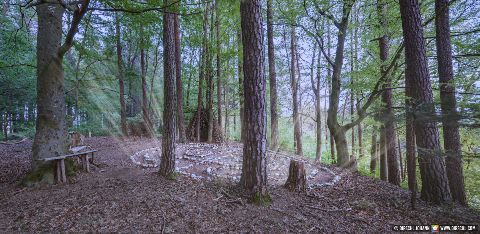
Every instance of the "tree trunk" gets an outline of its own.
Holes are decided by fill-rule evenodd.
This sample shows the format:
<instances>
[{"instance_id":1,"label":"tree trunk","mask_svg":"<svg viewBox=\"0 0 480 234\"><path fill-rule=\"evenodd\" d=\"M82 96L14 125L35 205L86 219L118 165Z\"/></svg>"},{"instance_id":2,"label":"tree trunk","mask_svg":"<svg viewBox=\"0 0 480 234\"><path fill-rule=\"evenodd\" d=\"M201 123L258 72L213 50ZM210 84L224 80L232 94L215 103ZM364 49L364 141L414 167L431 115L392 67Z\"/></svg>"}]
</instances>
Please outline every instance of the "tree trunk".
<instances>
[{"instance_id":1,"label":"tree trunk","mask_svg":"<svg viewBox=\"0 0 480 234\"><path fill-rule=\"evenodd\" d=\"M270 200L267 189L267 167L266 154L267 150L266 141L267 120L266 105L266 82L264 74L264 56L262 43L263 39L261 0L245 0L240 3L243 48L244 62L243 66L244 72L244 78L243 85L244 91L245 109L244 116L245 134L243 150L243 165L242 170L241 185L253 195L254 202L261 203L268 203Z\"/></svg>"},{"instance_id":2,"label":"tree trunk","mask_svg":"<svg viewBox=\"0 0 480 234\"><path fill-rule=\"evenodd\" d=\"M58 53L62 37L62 20L64 8L57 4L41 4L36 7L38 18L37 51L37 108L38 113L36 123L36 132L32 148L33 160L33 171L38 170L43 164L39 159L62 155L66 153L66 140L67 134L65 122L64 74L62 63L62 59Z\"/></svg>"},{"instance_id":3,"label":"tree trunk","mask_svg":"<svg viewBox=\"0 0 480 234\"><path fill-rule=\"evenodd\" d=\"M217 46L216 44L217 49L216 54L216 59L217 81L217 117L218 125L220 129L223 128L222 107L222 91L223 85L222 87L221 68L221 48L220 27L220 12L218 7L218 3L217 1L215 5L216 15L216 40Z\"/></svg>"},{"instance_id":4,"label":"tree trunk","mask_svg":"<svg viewBox=\"0 0 480 234\"><path fill-rule=\"evenodd\" d=\"M405 0L400 2L400 7L405 45L406 77L411 85L413 98L416 108L422 108L421 113L415 113L415 133L417 142L422 183L422 198L437 205L451 202L451 196L445 169L445 163L442 158L438 128L435 123L422 116L422 112L428 115L434 114L433 96L427 64L426 52L423 34L422 21L420 13L420 6L416 0Z\"/></svg>"},{"instance_id":5,"label":"tree trunk","mask_svg":"<svg viewBox=\"0 0 480 234\"><path fill-rule=\"evenodd\" d=\"M205 78L206 58L206 54L208 53L207 49L208 37L207 38L208 32L208 20L209 8L209 4L207 1L205 8L203 26L203 38L201 55L200 66L199 78L198 91L197 103L196 118L198 120L200 120L203 107L203 81ZM201 138L201 122L203 121L197 121L196 127L197 141L200 142Z\"/></svg>"},{"instance_id":6,"label":"tree trunk","mask_svg":"<svg viewBox=\"0 0 480 234\"><path fill-rule=\"evenodd\" d=\"M388 181L391 183L399 186L401 181L400 174L400 170L398 156L396 148L395 135L395 126L392 99L391 79L387 79L383 86L384 90L382 94L382 102L385 109L382 117L382 121L385 128L386 145L388 166ZM389 39L386 32L379 38L380 57L382 64L380 69L382 76L386 76L387 70L385 63L388 61L389 47ZM388 23L386 17L387 4L382 0L378 0L377 7L379 14L379 21L381 30L386 30L388 27Z\"/></svg>"},{"instance_id":7,"label":"tree trunk","mask_svg":"<svg viewBox=\"0 0 480 234\"><path fill-rule=\"evenodd\" d=\"M344 167L349 165L350 159L348 151L348 147L345 134L347 129L339 124L337 119L339 106L339 101L341 89L341 73L343 64L345 40L348 27L348 19L353 3L350 1L344 1L342 19L338 26L339 30L337 37L337 43L335 59L333 68L332 83L329 102L328 116L327 121L329 129L335 141L337 157L337 166Z\"/></svg>"},{"instance_id":8,"label":"tree trunk","mask_svg":"<svg viewBox=\"0 0 480 234\"><path fill-rule=\"evenodd\" d=\"M183 102L183 86L181 68L182 64L181 63L181 55L180 32L180 25L179 18L178 14L175 14L174 19L175 46L175 61L176 67L175 65L176 71L176 93L177 119L176 121L179 135L177 140L181 143L185 143L186 141L184 117Z\"/></svg>"},{"instance_id":9,"label":"tree trunk","mask_svg":"<svg viewBox=\"0 0 480 234\"><path fill-rule=\"evenodd\" d=\"M270 149L277 151L279 146L278 143L278 129L277 96L277 82L276 78L275 57L275 50L273 36L273 19L272 4L272 0L267 0L267 27L268 49L269 75L270 97L271 126Z\"/></svg>"},{"instance_id":10,"label":"tree trunk","mask_svg":"<svg viewBox=\"0 0 480 234\"><path fill-rule=\"evenodd\" d=\"M239 108L240 126L240 142L244 142L244 120L244 101L243 80L243 67L242 40L242 30L239 30L238 35L237 33L238 47L238 69L239 89L239 102L240 110Z\"/></svg>"},{"instance_id":11,"label":"tree trunk","mask_svg":"<svg viewBox=\"0 0 480 234\"><path fill-rule=\"evenodd\" d=\"M142 94L142 113L144 124L146 128L148 137L152 137L153 135L153 131L150 118L149 116L148 107L147 89L146 72L146 57L144 47L144 42L143 35L142 36L141 42L140 57L141 76ZM143 27L141 30L143 34Z\"/></svg>"},{"instance_id":12,"label":"tree trunk","mask_svg":"<svg viewBox=\"0 0 480 234\"><path fill-rule=\"evenodd\" d=\"M370 167L370 171L374 176L375 174L377 162L377 129L375 125L372 130L372 137L371 150Z\"/></svg>"},{"instance_id":13,"label":"tree trunk","mask_svg":"<svg viewBox=\"0 0 480 234\"><path fill-rule=\"evenodd\" d=\"M442 120L443 128L444 146L446 154L446 169L449 186L453 200L465 205L467 204L465 190L465 185L464 180L460 138L458 121L454 118L458 115L456 108L455 87L453 83L452 51L450 37L449 10L449 0L435 0L435 9L436 15L435 19L436 29L436 44L438 60L438 69L440 85L440 91L441 107L443 116Z\"/></svg>"},{"instance_id":14,"label":"tree trunk","mask_svg":"<svg viewBox=\"0 0 480 234\"><path fill-rule=\"evenodd\" d=\"M300 116L299 110L298 95L299 82L296 76L297 59L296 40L296 34L295 29L293 26L291 29L291 51L290 49L291 55L291 72L290 76L291 80L292 95L293 105L293 111L294 133L294 140L296 148L296 154L302 156L303 156L303 151L301 135Z\"/></svg>"},{"instance_id":15,"label":"tree trunk","mask_svg":"<svg viewBox=\"0 0 480 234\"><path fill-rule=\"evenodd\" d=\"M163 121L162 154L159 172L161 176L172 179L175 177L175 162L176 158L175 137L175 93L175 36L174 27L175 15L172 13L163 13L163 45L164 49L163 53L164 61L164 100ZM168 5L172 0L164 0L164 5Z\"/></svg>"},{"instance_id":16,"label":"tree trunk","mask_svg":"<svg viewBox=\"0 0 480 234\"><path fill-rule=\"evenodd\" d=\"M306 182L306 174L304 164L303 162L294 160L291 160L290 162L288 178L284 186L286 188L290 191L293 192L305 192L306 190L307 183Z\"/></svg>"},{"instance_id":17,"label":"tree trunk","mask_svg":"<svg viewBox=\"0 0 480 234\"><path fill-rule=\"evenodd\" d=\"M315 93L315 102L316 124L316 154L315 159L316 163L321 161L322 153L322 124L321 101L321 85L320 87L321 79L321 53L319 52L317 60L317 65L316 82L313 82L313 72L314 60L315 56L313 56L312 57L312 68L311 72L312 82L312 87ZM312 54L316 55L315 54L316 45L314 48L314 53Z\"/></svg>"},{"instance_id":18,"label":"tree trunk","mask_svg":"<svg viewBox=\"0 0 480 234\"><path fill-rule=\"evenodd\" d=\"M387 181L388 179L388 167L387 163L388 163L387 159L386 142L386 131L384 126L382 125L380 129L380 144L379 148L380 152L379 154L380 160L380 176L381 180Z\"/></svg>"},{"instance_id":19,"label":"tree trunk","mask_svg":"<svg viewBox=\"0 0 480 234\"><path fill-rule=\"evenodd\" d=\"M206 92L207 104L207 111L208 125L208 129L207 142L213 142L214 121L213 110L213 93L214 89L213 80L213 51L211 47L211 43L213 42L213 28L214 24L213 19L213 11L211 14L211 27L209 31L209 39L207 45L207 56L206 68L207 88Z\"/></svg>"}]
</instances>

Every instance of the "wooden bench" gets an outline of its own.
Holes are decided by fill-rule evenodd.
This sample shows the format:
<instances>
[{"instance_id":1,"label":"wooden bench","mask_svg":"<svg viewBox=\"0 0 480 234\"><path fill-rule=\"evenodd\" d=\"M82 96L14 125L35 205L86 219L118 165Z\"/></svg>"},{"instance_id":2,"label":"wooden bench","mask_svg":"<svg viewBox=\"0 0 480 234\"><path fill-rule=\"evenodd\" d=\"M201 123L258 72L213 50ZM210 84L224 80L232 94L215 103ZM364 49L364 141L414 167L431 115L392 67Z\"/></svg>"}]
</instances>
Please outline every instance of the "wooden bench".
<instances>
[{"instance_id":1,"label":"wooden bench","mask_svg":"<svg viewBox=\"0 0 480 234\"><path fill-rule=\"evenodd\" d=\"M88 154L91 154L91 158L93 161L94 153L98 151L96 150L87 150L89 151L80 152L59 156L47 158L39 159L42 161L48 162L49 161L54 161L56 166L55 167L55 171L56 179L57 183L66 182L65 160L65 159L70 158L77 157L81 159L83 170L87 172L90 172L89 161Z\"/></svg>"}]
</instances>

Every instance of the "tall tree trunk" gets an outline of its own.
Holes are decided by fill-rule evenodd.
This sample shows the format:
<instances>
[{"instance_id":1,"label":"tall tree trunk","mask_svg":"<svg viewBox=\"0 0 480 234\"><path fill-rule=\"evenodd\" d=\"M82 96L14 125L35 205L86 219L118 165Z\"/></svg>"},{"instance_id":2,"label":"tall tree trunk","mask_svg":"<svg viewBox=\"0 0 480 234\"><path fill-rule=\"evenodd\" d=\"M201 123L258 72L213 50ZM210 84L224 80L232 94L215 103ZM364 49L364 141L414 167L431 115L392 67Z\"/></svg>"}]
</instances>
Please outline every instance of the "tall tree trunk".
<instances>
[{"instance_id":1,"label":"tall tree trunk","mask_svg":"<svg viewBox=\"0 0 480 234\"><path fill-rule=\"evenodd\" d=\"M41 4L36 7L38 18L37 51L37 100L38 114L36 122L36 132L32 148L33 160L33 171L42 165L40 159L55 156L63 155L66 151L66 137L64 87L64 74L62 64L62 59L58 57L57 53L62 39L62 20L64 8L56 4Z\"/></svg>"},{"instance_id":2,"label":"tall tree trunk","mask_svg":"<svg viewBox=\"0 0 480 234\"><path fill-rule=\"evenodd\" d=\"M382 125L380 129L380 144L379 148L380 152L379 154L380 160L380 176L381 180L387 181L388 179L388 166L386 146L386 131L384 126Z\"/></svg>"},{"instance_id":3,"label":"tall tree trunk","mask_svg":"<svg viewBox=\"0 0 480 234\"><path fill-rule=\"evenodd\" d=\"M300 116L299 110L298 95L299 83L296 74L297 63L296 36L295 27L291 27L291 43L290 47L291 59L291 72L290 76L291 80L292 98L293 102L293 111L294 133L294 140L296 148L296 154L302 156L303 156L303 151L301 135Z\"/></svg>"},{"instance_id":4,"label":"tall tree trunk","mask_svg":"<svg viewBox=\"0 0 480 234\"><path fill-rule=\"evenodd\" d=\"M178 140L181 143L185 143L186 139L184 121L183 98L183 87L182 76L181 69L182 71L181 56L180 31L180 25L179 18L178 14L175 14L174 19L175 46L175 61L176 67L175 65L176 71L176 99L177 113L176 111L177 122ZM177 6L178 8L178 3Z\"/></svg>"},{"instance_id":5,"label":"tall tree trunk","mask_svg":"<svg viewBox=\"0 0 480 234\"><path fill-rule=\"evenodd\" d=\"M330 140L330 142L329 140L330 146L331 160L332 164L336 163L335 145L335 141L334 140L333 135L330 131L328 125L328 109L327 111L325 124L326 136L326 142L328 142L328 136ZM328 90L328 95L330 98L330 95L332 87L331 82L332 84L332 73L333 69L331 64L327 62L328 75L327 80L328 86L325 91L326 95ZM331 25L327 24L327 56L330 57L331 55L331 43L330 26ZM325 106L327 106L327 98L325 98Z\"/></svg>"},{"instance_id":6,"label":"tall tree trunk","mask_svg":"<svg viewBox=\"0 0 480 234\"><path fill-rule=\"evenodd\" d=\"M312 88L316 86L314 90L315 94L315 103L316 123L316 153L315 160L316 162L320 162L322 157L322 123L321 100L321 85L320 87L321 79L321 54L319 51L317 60L317 64L316 83L314 84L312 81ZM313 76L314 56L312 56L312 69L311 71L312 75L312 80L313 82ZM315 48L317 47L314 47L314 55L315 55Z\"/></svg>"},{"instance_id":7,"label":"tall tree trunk","mask_svg":"<svg viewBox=\"0 0 480 234\"><path fill-rule=\"evenodd\" d=\"M175 14L166 12L163 15L163 46L164 68L164 100L162 146L162 153L159 174L167 178L174 178L175 172L175 162L176 158L175 137L175 80L175 23ZM173 0L164 0L164 5L168 5Z\"/></svg>"},{"instance_id":8,"label":"tall tree trunk","mask_svg":"<svg viewBox=\"0 0 480 234\"><path fill-rule=\"evenodd\" d=\"M242 170L241 185L253 194L254 202L263 203L271 201L267 189L267 167L266 154L267 150L266 139L267 122L266 103L266 82L264 74L264 56L262 43L263 39L261 0L245 0L240 3L242 36L244 60L244 79L243 84L244 90L245 110L244 114L245 134L243 150L243 165Z\"/></svg>"},{"instance_id":9,"label":"tall tree trunk","mask_svg":"<svg viewBox=\"0 0 480 234\"><path fill-rule=\"evenodd\" d=\"M436 44L438 60L438 69L440 84L440 90L441 106L443 117L443 130L444 146L446 154L446 169L449 186L453 200L465 205L467 204L466 199L462 157L461 152L461 147L458 121L454 118L457 116L455 92L455 87L453 83L452 51L450 37L449 12L449 0L435 0L435 9L436 15L435 19L436 29Z\"/></svg>"},{"instance_id":10,"label":"tall tree trunk","mask_svg":"<svg viewBox=\"0 0 480 234\"><path fill-rule=\"evenodd\" d=\"M405 137L406 143L406 153L407 167L408 187L411 193L411 205L412 209L415 209L417 184L416 183L416 154L415 150L416 144L415 138L414 119L412 111L413 105L412 101L413 93L412 95L413 90L412 86L409 82L409 79L405 79L405 94L406 98L405 102L406 110L406 133Z\"/></svg>"},{"instance_id":11,"label":"tall tree trunk","mask_svg":"<svg viewBox=\"0 0 480 234\"><path fill-rule=\"evenodd\" d=\"M208 52L208 45L207 47L208 39L208 20L209 8L209 4L207 1L205 8L203 26L203 38L201 55L200 64L199 81L198 88L197 107L196 116L197 120L200 120L203 106L203 80L205 79L205 75L206 61L207 61L206 56ZM200 142L201 138L201 121L197 121L196 126L196 137L198 142Z\"/></svg>"},{"instance_id":12,"label":"tall tree trunk","mask_svg":"<svg viewBox=\"0 0 480 234\"><path fill-rule=\"evenodd\" d=\"M216 47L217 49L216 54L217 86L217 118L218 126L223 129L222 107L222 91L223 85L222 87L221 68L221 48L220 27L220 12L218 6L218 0L215 5L216 15Z\"/></svg>"},{"instance_id":13,"label":"tall tree trunk","mask_svg":"<svg viewBox=\"0 0 480 234\"><path fill-rule=\"evenodd\" d=\"M348 167L350 164L350 159L348 151L348 147L345 134L348 129L338 123L338 117L339 101L341 90L341 73L343 65L344 51L345 40L348 27L348 19L354 1L344 1L342 19L338 26L339 30L337 37L337 43L335 59L333 68L332 85L330 96L327 122L329 129L334 138L335 142L337 157L337 165L343 167Z\"/></svg>"},{"instance_id":14,"label":"tall tree trunk","mask_svg":"<svg viewBox=\"0 0 480 234\"><path fill-rule=\"evenodd\" d=\"M242 39L242 35L243 31L239 30L237 34L238 56L238 71L239 91L239 105L240 107L239 111L240 123L240 141L244 143L244 124L245 126L244 119L244 101L243 80L244 75L243 70L243 64Z\"/></svg>"},{"instance_id":15,"label":"tall tree trunk","mask_svg":"<svg viewBox=\"0 0 480 234\"><path fill-rule=\"evenodd\" d=\"M150 137L153 136L153 131L149 114L148 107L147 86L146 75L147 71L146 70L146 56L144 47L145 45L144 40L142 35L141 43L140 56L141 79L142 93L142 105L141 103L142 110L142 114L144 123L148 130L148 134ZM143 28L141 29L141 30L143 35Z\"/></svg>"},{"instance_id":16,"label":"tall tree trunk","mask_svg":"<svg viewBox=\"0 0 480 234\"><path fill-rule=\"evenodd\" d=\"M417 107L421 108L423 113L434 113L433 96L427 64L426 52L419 4L416 0L405 0L400 2L400 7L405 45L406 77L412 85L413 100ZM447 203L451 201L451 196L445 169L445 163L442 157L439 134L437 124L420 115L415 118L415 133L417 142L421 176L422 180L422 198L427 201L439 204Z\"/></svg>"},{"instance_id":17,"label":"tall tree trunk","mask_svg":"<svg viewBox=\"0 0 480 234\"><path fill-rule=\"evenodd\" d=\"M377 162L377 128L375 125L372 130L372 137L371 150L370 167L370 171L374 176L375 174Z\"/></svg>"},{"instance_id":18,"label":"tall tree trunk","mask_svg":"<svg viewBox=\"0 0 480 234\"><path fill-rule=\"evenodd\" d=\"M65 119L66 114L65 109L64 74L62 65L62 61L64 56L72 46L75 34L89 4L89 0L83 0L80 8L74 12L71 24L65 39L64 44L60 45L62 37L62 19L64 11L63 7L57 4L46 3L36 6L36 10L38 18L37 51L37 106L38 114L36 122L36 131L34 141L32 148L32 169L31 173L43 173L36 177L42 179L46 174L51 172L39 170L43 163L39 159L65 154L66 148L66 137L67 133Z\"/></svg>"},{"instance_id":19,"label":"tall tree trunk","mask_svg":"<svg viewBox=\"0 0 480 234\"><path fill-rule=\"evenodd\" d=\"M210 43L213 43L213 34L214 20L213 15L214 17L213 11L210 16L211 16L211 27L209 31L209 40L207 44L207 57L206 68L207 88L206 92L207 102L207 109L208 127L207 142L213 142L214 117L213 114L213 94L214 90L213 77L213 50Z\"/></svg>"},{"instance_id":20,"label":"tall tree trunk","mask_svg":"<svg viewBox=\"0 0 480 234\"><path fill-rule=\"evenodd\" d=\"M398 156L396 148L395 135L395 126L392 99L391 79L387 79L383 86L384 90L382 94L382 100L385 110L382 119L383 124L385 128L386 144L388 167L388 180L391 184L400 185L401 178L400 177L400 170ZM382 76L386 76L387 70L385 63L388 61L389 49L389 39L386 31L379 40L380 58L382 62L381 71ZM380 28L384 30L388 29L388 23L386 17L387 5L384 0L378 0L377 4L377 8L379 15Z\"/></svg>"},{"instance_id":21,"label":"tall tree trunk","mask_svg":"<svg viewBox=\"0 0 480 234\"><path fill-rule=\"evenodd\" d=\"M267 0L267 25L268 57L269 75L270 97L270 108L271 126L270 149L275 151L278 150L278 118L277 107L277 84L275 62L275 50L273 36L273 19L272 4L272 0Z\"/></svg>"}]
</instances>

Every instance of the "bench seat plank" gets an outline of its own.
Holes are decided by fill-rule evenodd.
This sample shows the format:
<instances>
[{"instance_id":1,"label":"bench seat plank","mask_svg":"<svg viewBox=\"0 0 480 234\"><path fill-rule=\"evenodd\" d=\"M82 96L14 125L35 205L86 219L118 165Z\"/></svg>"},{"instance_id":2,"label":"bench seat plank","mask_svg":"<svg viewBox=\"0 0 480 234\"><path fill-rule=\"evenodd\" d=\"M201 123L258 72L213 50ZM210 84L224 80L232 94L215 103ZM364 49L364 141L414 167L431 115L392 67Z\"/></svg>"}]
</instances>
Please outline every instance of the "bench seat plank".
<instances>
[{"instance_id":1,"label":"bench seat plank","mask_svg":"<svg viewBox=\"0 0 480 234\"><path fill-rule=\"evenodd\" d=\"M65 155L53 157L47 158L38 159L40 160L43 161L48 161L64 159L70 157L79 156L91 153L97 152L97 150L88 150L90 151L80 152L72 154Z\"/></svg>"}]
</instances>

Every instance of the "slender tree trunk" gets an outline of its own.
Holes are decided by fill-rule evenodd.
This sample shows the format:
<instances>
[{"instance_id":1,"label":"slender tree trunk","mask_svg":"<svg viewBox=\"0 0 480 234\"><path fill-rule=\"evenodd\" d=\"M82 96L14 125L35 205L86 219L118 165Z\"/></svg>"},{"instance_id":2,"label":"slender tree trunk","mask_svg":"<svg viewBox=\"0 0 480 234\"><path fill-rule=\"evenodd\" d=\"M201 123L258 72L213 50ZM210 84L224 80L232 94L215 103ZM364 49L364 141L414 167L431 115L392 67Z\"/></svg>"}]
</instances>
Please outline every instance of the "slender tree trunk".
<instances>
[{"instance_id":1,"label":"slender tree trunk","mask_svg":"<svg viewBox=\"0 0 480 234\"><path fill-rule=\"evenodd\" d=\"M398 152L399 158L400 166L401 178L403 182L405 178L405 173L402 153L401 146L400 137L397 130L395 135L398 148Z\"/></svg>"},{"instance_id":2,"label":"slender tree trunk","mask_svg":"<svg viewBox=\"0 0 480 234\"><path fill-rule=\"evenodd\" d=\"M465 184L464 180L460 138L458 121L454 118L457 116L455 92L455 87L453 81L452 51L450 37L449 10L449 0L435 0L435 9L436 15L435 19L436 29L436 44L438 60L438 69L440 84L440 90L441 106L443 117L443 130L444 146L446 154L446 169L449 186L453 200L465 205L467 204L465 190Z\"/></svg>"},{"instance_id":3,"label":"slender tree trunk","mask_svg":"<svg viewBox=\"0 0 480 234\"><path fill-rule=\"evenodd\" d=\"M380 160L380 176L381 180L387 181L388 179L388 163L387 159L386 142L386 131L384 126L382 125L380 129L380 144L379 148L380 152L379 154Z\"/></svg>"},{"instance_id":4,"label":"slender tree trunk","mask_svg":"<svg viewBox=\"0 0 480 234\"><path fill-rule=\"evenodd\" d=\"M244 121L245 127L245 134L243 150L244 155L242 171L241 184L244 188L251 192L254 202L261 203L269 202L270 200L267 189L267 167L266 154L267 150L266 139L267 122L266 103L266 82L264 74L264 56L262 43L263 39L261 0L245 0L240 3L242 34L244 61L244 79L243 83L245 103Z\"/></svg>"},{"instance_id":5,"label":"slender tree trunk","mask_svg":"<svg viewBox=\"0 0 480 234\"><path fill-rule=\"evenodd\" d=\"M128 136L127 126L126 119L126 109L125 98L124 75L124 70L122 50L121 37L120 21L117 14L115 15L116 27L116 42L117 62L118 70L119 90L120 112L120 120L121 132L123 136Z\"/></svg>"},{"instance_id":6,"label":"slender tree trunk","mask_svg":"<svg viewBox=\"0 0 480 234\"><path fill-rule=\"evenodd\" d=\"M298 93L299 85L298 80L296 77L296 64L297 60L296 45L296 35L295 28L292 26L291 33L291 72L290 76L291 80L292 95L293 105L293 110L294 132L294 140L296 148L296 154L302 156L303 156L302 142L301 137L300 116L299 112Z\"/></svg>"},{"instance_id":7,"label":"slender tree trunk","mask_svg":"<svg viewBox=\"0 0 480 234\"><path fill-rule=\"evenodd\" d=\"M385 110L382 118L385 129L386 143L388 166L388 181L393 184L400 185L401 178L400 177L400 170L395 138L395 116L393 112L392 95L391 82L388 78L387 81L383 86L384 90L382 94L382 100ZM383 64L381 66L381 72L382 76L386 76L387 70L385 63L388 61L389 47L389 39L387 33L384 33L379 40L380 58ZM384 30L388 28L388 23L386 17L387 4L382 0L378 0L377 5L377 9L379 13L379 18L380 28Z\"/></svg>"},{"instance_id":8,"label":"slender tree trunk","mask_svg":"<svg viewBox=\"0 0 480 234\"><path fill-rule=\"evenodd\" d=\"M244 142L244 120L244 103L243 82L243 63L242 42L242 32L240 29L237 35L238 45L238 69L239 89L239 103L240 107L239 111L240 123L240 142Z\"/></svg>"},{"instance_id":9,"label":"slender tree trunk","mask_svg":"<svg viewBox=\"0 0 480 234\"><path fill-rule=\"evenodd\" d=\"M274 150L274 151L278 150L279 145L278 144L278 129L277 96L277 82L276 78L275 57L275 50L273 36L273 19L272 4L272 0L267 0L267 26L268 48L269 76L270 94L271 130L270 145L270 149Z\"/></svg>"},{"instance_id":10,"label":"slender tree trunk","mask_svg":"<svg viewBox=\"0 0 480 234\"><path fill-rule=\"evenodd\" d=\"M214 90L213 77L213 51L211 47L211 43L213 43L213 32L214 22L213 17L214 15L212 11L211 16L211 27L209 31L209 40L207 44L207 63L206 68L207 88L206 92L207 102L207 109L208 127L207 142L213 142L214 117L213 114L213 94Z\"/></svg>"},{"instance_id":11,"label":"slender tree trunk","mask_svg":"<svg viewBox=\"0 0 480 234\"><path fill-rule=\"evenodd\" d=\"M344 1L342 19L338 26L339 30L337 37L337 43L335 59L333 68L332 85L330 96L327 122L329 129L334 138L335 142L337 157L337 165L343 167L347 167L351 164L345 134L348 129L338 123L338 117L339 101L341 90L341 73L343 65L344 52L345 40L348 27L348 19L354 1Z\"/></svg>"},{"instance_id":12,"label":"slender tree trunk","mask_svg":"<svg viewBox=\"0 0 480 234\"><path fill-rule=\"evenodd\" d=\"M149 114L148 109L147 85L146 76L146 58L144 46L144 42L143 35L142 36L140 54L141 77L142 93L142 110L143 120L145 125L148 130L148 134L151 138L153 135L153 131ZM141 31L143 32L143 28Z\"/></svg>"},{"instance_id":13,"label":"slender tree trunk","mask_svg":"<svg viewBox=\"0 0 480 234\"><path fill-rule=\"evenodd\" d=\"M315 93L315 102L316 124L316 156L315 160L316 162L320 162L322 157L322 124L321 101L321 85L320 87L321 79L321 54L319 51L317 61L317 66L316 81L314 84L313 79L313 72L314 60L315 56L313 56L312 57L312 62L311 66L312 68L311 72L312 82L312 87ZM316 55L315 54L316 45L314 48L314 53L312 54Z\"/></svg>"},{"instance_id":14,"label":"slender tree trunk","mask_svg":"<svg viewBox=\"0 0 480 234\"><path fill-rule=\"evenodd\" d=\"M434 113L433 96L427 64L426 52L419 3L415 0L405 0L400 2L400 7L405 45L406 75L406 79L410 80L413 97L416 107L421 108L421 113L415 115L415 133L417 142L422 181L422 198L437 205L451 202L451 196L445 169L445 163L442 157L439 134L436 123L429 120L422 113Z\"/></svg>"},{"instance_id":15,"label":"slender tree trunk","mask_svg":"<svg viewBox=\"0 0 480 234\"><path fill-rule=\"evenodd\" d=\"M176 154L175 139L175 119L175 51L175 15L172 13L163 13L163 41L164 73L164 99L163 122L162 153L159 173L160 175L170 179L174 178ZM173 0L164 0L164 5L168 5Z\"/></svg>"},{"instance_id":16,"label":"slender tree trunk","mask_svg":"<svg viewBox=\"0 0 480 234\"><path fill-rule=\"evenodd\" d=\"M222 87L221 68L221 48L220 27L220 12L218 6L218 0L215 5L216 15L216 40L217 46L216 44L217 49L216 54L216 59L217 81L217 117L218 127L223 128L222 107L222 91L223 85Z\"/></svg>"},{"instance_id":17,"label":"slender tree trunk","mask_svg":"<svg viewBox=\"0 0 480 234\"><path fill-rule=\"evenodd\" d=\"M372 137L371 150L370 167L370 171L374 176L375 174L377 162L377 128L375 125L372 130Z\"/></svg>"},{"instance_id":18,"label":"slender tree trunk","mask_svg":"<svg viewBox=\"0 0 480 234\"><path fill-rule=\"evenodd\" d=\"M412 111L413 104L411 98L413 97L411 84L409 83L409 79L406 79L405 82L406 87L405 92L406 97L405 104L407 110L406 113L406 147L407 171L408 182L408 186L411 193L411 203L412 209L415 209L416 199L416 191L417 187L416 182L416 154L415 149L416 143L415 138L414 119Z\"/></svg>"},{"instance_id":19,"label":"slender tree trunk","mask_svg":"<svg viewBox=\"0 0 480 234\"><path fill-rule=\"evenodd\" d=\"M175 65L176 71L176 89L177 113L176 111L178 134L179 134L178 139L180 143L185 143L186 139L184 121L183 98L183 86L181 68L182 64L181 63L181 56L180 33L180 25L179 18L178 14L175 14L174 19L175 46L175 61L176 67Z\"/></svg>"}]
</instances>

